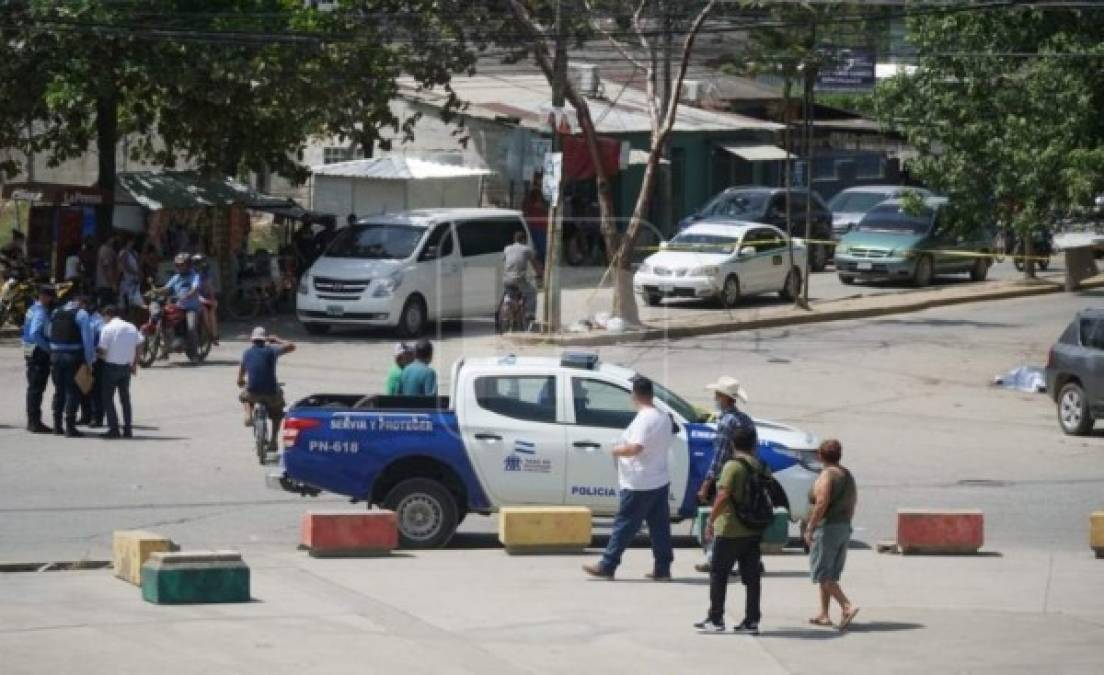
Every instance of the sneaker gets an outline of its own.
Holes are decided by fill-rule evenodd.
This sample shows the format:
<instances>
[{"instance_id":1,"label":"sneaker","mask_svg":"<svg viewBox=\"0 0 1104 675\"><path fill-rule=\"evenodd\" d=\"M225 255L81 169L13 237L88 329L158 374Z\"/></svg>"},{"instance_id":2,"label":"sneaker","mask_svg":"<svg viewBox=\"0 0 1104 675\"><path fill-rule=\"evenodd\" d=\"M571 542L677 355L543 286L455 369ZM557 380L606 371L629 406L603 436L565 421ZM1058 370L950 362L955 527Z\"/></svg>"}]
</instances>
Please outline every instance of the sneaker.
<instances>
[{"instance_id":1,"label":"sneaker","mask_svg":"<svg viewBox=\"0 0 1104 675\"><path fill-rule=\"evenodd\" d=\"M76 429L74 425L65 430L64 436L70 438L79 438L84 436L84 434Z\"/></svg>"},{"instance_id":2,"label":"sneaker","mask_svg":"<svg viewBox=\"0 0 1104 675\"><path fill-rule=\"evenodd\" d=\"M606 571L598 564L582 565L583 571L592 577L609 580L613 580L614 576L613 572Z\"/></svg>"},{"instance_id":3,"label":"sneaker","mask_svg":"<svg viewBox=\"0 0 1104 675\"><path fill-rule=\"evenodd\" d=\"M663 575L659 575L653 572L645 573L645 578L652 581L657 582L671 582L672 578L670 574Z\"/></svg>"},{"instance_id":4,"label":"sneaker","mask_svg":"<svg viewBox=\"0 0 1104 675\"><path fill-rule=\"evenodd\" d=\"M757 622L751 622L746 619L739 624L733 627L734 632L743 634L754 635L760 635L759 627Z\"/></svg>"},{"instance_id":5,"label":"sneaker","mask_svg":"<svg viewBox=\"0 0 1104 675\"><path fill-rule=\"evenodd\" d=\"M711 565L708 561L704 563L699 563L694 566L694 568L697 572L704 573L711 573Z\"/></svg>"},{"instance_id":6,"label":"sneaker","mask_svg":"<svg viewBox=\"0 0 1104 675\"><path fill-rule=\"evenodd\" d=\"M723 623L717 623L707 618L708 619L703 620L692 625L700 633L722 633L725 631L725 627Z\"/></svg>"},{"instance_id":7,"label":"sneaker","mask_svg":"<svg viewBox=\"0 0 1104 675\"><path fill-rule=\"evenodd\" d=\"M39 421L37 422L28 423L27 430L32 433L39 434L52 433L53 430Z\"/></svg>"},{"instance_id":8,"label":"sneaker","mask_svg":"<svg viewBox=\"0 0 1104 675\"><path fill-rule=\"evenodd\" d=\"M129 428L125 428L122 433L123 438L129 439L133 438L133 433L131 429Z\"/></svg>"}]
</instances>

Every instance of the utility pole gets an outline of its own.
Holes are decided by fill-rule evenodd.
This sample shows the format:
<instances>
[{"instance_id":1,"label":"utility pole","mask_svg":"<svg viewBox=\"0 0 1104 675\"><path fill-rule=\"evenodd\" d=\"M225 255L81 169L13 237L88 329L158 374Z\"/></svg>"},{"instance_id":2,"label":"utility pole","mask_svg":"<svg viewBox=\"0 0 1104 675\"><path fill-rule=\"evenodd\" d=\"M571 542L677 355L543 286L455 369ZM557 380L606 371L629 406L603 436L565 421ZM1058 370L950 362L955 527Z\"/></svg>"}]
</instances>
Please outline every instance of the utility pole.
<instances>
[{"instance_id":1,"label":"utility pole","mask_svg":"<svg viewBox=\"0 0 1104 675\"><path fill-rule=\"evenodd\" d=\"M665 235L670 234L674 220L673 189L673 168L670 150L671 144L669 139L663 143L660 156L667 163L661 162L659 167L660 175L660 196L658 213L660 221L659 225L664 229ZM673 20L671 5L672 0L663 0L663 26L661 92L661 110L666 111L672 98L676 93L672 92Z\"/></svg>"},{"instance_id":2,"label":"utility pole","mask_svg":"<svg viewBox=\"0 0 1104 675\"><path fill-rule=\"evenodd\" d=\"M804 63L804 102L803 107L804 139L806 154L806 197L805 232L806 252L803 275L802 299L804 307L808 308L809 290L810 260L815 245L811 243L812 237L812 220L813 206L812 202L814 153L813 146L813 118L815 114L815 103L813 93L816 81L815 49L816 45L816 22L814 17L811 23L809 55Z\"/></svg>"},{"instance_id":3,"label":"utility pole","mask_svg":"<svg viewBox=\"0 0 1104 675\"><path fill-rule=\"evenodd\" d=\"M543 322L547 332L560 332L562 324L560 270L562 255L563 193L562 158L561 154L561 169L557 187L557 197L549 218L547 238L544 282L545 300L543 310ZM554 74L552 85L552 103L556 113L552 122L552 153L562 153L563 147L559 126L565 103L565 93L567 73L567 57L565 33L565 23L561 5L563 0L557 0L555 8L555 48L553 68Z\"/></svg>"}]
</instances>

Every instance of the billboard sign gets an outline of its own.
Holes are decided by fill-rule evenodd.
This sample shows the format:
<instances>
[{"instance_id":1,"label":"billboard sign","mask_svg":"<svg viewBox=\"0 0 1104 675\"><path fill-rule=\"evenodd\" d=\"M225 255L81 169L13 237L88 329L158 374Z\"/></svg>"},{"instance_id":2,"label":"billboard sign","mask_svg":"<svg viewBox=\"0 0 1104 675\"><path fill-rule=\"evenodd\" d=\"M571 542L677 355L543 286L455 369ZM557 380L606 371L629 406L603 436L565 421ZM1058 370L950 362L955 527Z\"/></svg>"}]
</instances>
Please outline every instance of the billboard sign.
<instances>
[{"instance_id":1,"label":"billboard sign","mask_svg":"<svg viewBox=\"0 0 1104 675\"><path fill-rule=\"evenodd\" d=\"M874 88L876 81L876 61L874 49L861 47L825 47L820 50L824 63L817 72L816 91L868 91Z\"/></svg>"}]
</instances>

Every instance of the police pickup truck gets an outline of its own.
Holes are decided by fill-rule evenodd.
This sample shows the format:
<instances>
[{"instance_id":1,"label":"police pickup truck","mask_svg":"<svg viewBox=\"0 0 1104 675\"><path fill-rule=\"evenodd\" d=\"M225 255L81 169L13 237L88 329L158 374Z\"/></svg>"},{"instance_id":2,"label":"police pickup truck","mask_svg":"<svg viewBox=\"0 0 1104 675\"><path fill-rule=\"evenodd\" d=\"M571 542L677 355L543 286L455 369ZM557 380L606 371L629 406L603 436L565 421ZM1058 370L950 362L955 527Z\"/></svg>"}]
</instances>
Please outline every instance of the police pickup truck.
<instances>
[{"instance_id":1,"label":"police pickup truck","mask_svg":"<svg viewBox=\"0 0 1104 675\"><path fill-rule=\"evenodd\" d=\"M610 452L634 414L629 395L634 370L601 362L595 354L566 353L563 358L510 356L461 360L453 366L451 397L402 397L317 394L293 404L284 422L279 472L268 475L268 486L312 496L327 491L396 511L402 546L409 549L445 546L468 513L489 514L506 505L576 505L589 507L596 516L613 516L618 506L616 466ZM671 476L670 507L673 520L693 516L698 506L696 495L712 460L714 429L692 405L656 383L656 406L670 416L676 436L669 463ZM770 466L777 482L776 500L785 501L794 521L807 516L809 491L821 467L816 463L816 439L811 435L783 425L757 420L760 457Z\"/></svg>"}]
</instances>

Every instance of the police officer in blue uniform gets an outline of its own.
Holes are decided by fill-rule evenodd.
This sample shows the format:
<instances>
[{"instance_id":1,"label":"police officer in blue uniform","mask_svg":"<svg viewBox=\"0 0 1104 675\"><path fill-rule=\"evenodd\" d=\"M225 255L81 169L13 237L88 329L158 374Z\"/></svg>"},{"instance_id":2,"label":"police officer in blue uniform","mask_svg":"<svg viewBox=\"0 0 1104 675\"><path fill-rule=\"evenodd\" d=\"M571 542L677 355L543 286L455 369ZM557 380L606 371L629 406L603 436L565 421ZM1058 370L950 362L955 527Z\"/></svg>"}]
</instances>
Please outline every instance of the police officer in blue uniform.
<instances>
[{"instance_id":1,"label":"police officer in blue uniform","mask_svg":"<svg viewBox=\"0 0 1104 675\"><path fill-rule=\"evenodd\" d=\"M27 385L26 396L27 430L33 433L50 433L52 429L42 423L41 408L45 390L51 374L51 363L49 342L47 336L50 314L56 295L53 287L44 285L39 288L38 300L27 310L23 326L22 340L25 354Z\"/></svg>"},{"instance_id":2,"label":"police officer in blue uniform","mask_svg":"<svg viewBox=\"0 0 1104 675\"><path fill-rule=\"evenodd\" d=\"M82 365L95 363L95 346L92 322L88 313L84 308L87 303L84 298L78 298L55 311L51 317L49 334L51 366L51 372L54 388L53 407L54 433L71 437L83 436L76 428L77 414L82 395L75 378L78 371ZM63 430L63 414L65 426Z\"/></svg>"}]
</instances>

